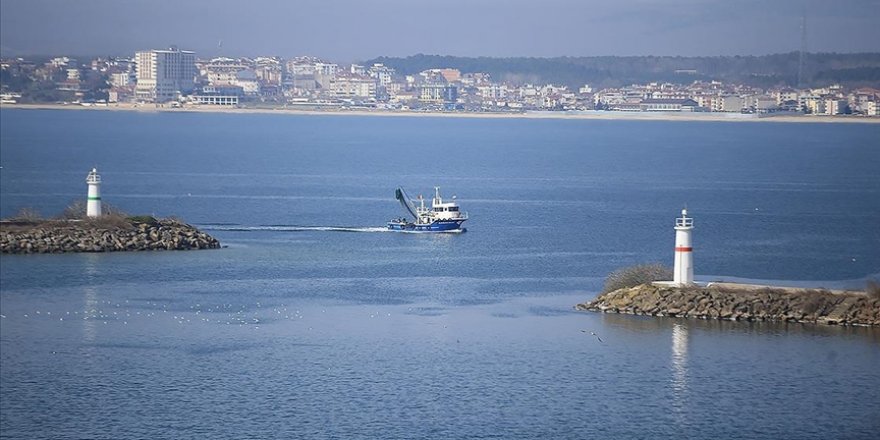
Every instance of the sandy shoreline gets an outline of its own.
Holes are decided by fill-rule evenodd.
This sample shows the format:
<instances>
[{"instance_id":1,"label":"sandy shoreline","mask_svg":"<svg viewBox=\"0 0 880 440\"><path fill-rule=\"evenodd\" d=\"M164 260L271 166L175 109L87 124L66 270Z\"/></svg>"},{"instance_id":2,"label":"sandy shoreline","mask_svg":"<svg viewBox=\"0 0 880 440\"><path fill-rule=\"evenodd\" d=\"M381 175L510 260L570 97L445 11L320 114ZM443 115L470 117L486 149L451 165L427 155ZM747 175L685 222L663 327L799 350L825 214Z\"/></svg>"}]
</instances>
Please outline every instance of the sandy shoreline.
<instances>
[{"instance_id":1,"label":"sandy shoreline","mask_svg":"<svg viewBox=\"0 0 880 440\"><path fill-rule=\"evenodd\" d=\"M453 112L430 112L383 110L339 110L335 109L319 110L287 107L271 108L233 108L214 106L190 106L182 108L158 107L153 105L115 104L104 106L85 106L74 104L1 104L0 109L40 109L63 110L112 111L130 111L150 113L162 112L167 113L210 113L312 115L419 117L485 118L500 119L547 119L677 121L746 122L826 123L880 123L880 117L807 115L790 115L759 117L752 115L717 113L664 113L603 111L599 112L548 112L498 113Z\"/></svg>"}]
</instances>

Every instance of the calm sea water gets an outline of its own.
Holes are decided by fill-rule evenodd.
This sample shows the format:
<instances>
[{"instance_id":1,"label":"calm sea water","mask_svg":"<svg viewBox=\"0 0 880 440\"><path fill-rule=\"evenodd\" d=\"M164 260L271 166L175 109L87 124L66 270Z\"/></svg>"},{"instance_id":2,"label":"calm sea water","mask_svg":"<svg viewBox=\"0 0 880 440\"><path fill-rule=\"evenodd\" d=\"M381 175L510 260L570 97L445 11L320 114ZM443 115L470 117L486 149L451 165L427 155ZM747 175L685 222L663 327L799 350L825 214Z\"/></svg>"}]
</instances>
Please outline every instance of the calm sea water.
<instances>
[{"instance_id":1,"label":"calm sea water","mask_svg":"<svg viewBox=\"0 0 880 440\"><path fill-rule=\"evenodd\" d=\"M672 263L673 219L685 204L695 219L695 265L698 279L780 280L786 284L857 288L880 270L880 125L476 119L10 110L0 110L0 216L7 218L26 206L52 216L86 194L85 175L95 165L103 176L103 200L127 212L180 217L207 230L228 247L214 251L0 257L0 438L876 438L880 425L880 331L779 324L728 323L575 313L571 306L595 296L609 270L646 261ZM388 233L383 222L403 214L392 195L399 185L427 196L437 184L446 197L455 195L471 217L466 234L450 235Z\"/></svg>"}]
</instances>

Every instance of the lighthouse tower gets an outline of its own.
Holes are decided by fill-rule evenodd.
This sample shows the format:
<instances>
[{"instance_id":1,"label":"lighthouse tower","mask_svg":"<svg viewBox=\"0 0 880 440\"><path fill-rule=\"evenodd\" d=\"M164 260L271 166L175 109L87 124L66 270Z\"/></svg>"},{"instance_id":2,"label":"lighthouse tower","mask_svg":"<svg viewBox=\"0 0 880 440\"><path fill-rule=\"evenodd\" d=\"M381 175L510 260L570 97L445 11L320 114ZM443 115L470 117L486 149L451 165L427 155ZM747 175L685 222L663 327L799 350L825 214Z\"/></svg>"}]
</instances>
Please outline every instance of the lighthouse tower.
<instances>
[{"instance_id":1,"label":"lighthouse tower","mask_svg":"<svg viewBox=\"0 0 880 440\"><path fill-rule=\"evenodd\" d=\"M98 217L102 214L100 191L101 177L97 172L96 168L93 168L87 177L86 181L88 185L87 214L88 217Z\"/></svg>"},{"instance_id":2,"label":"lighthouse tower","mask_svg":"<svg viewBox=\"0 0 880 440\"><path fill-rule=\"evenodd\" d=\"M692 241L693 219L687 216L687 210L683 208L681 217L676 219L675 228L676 233L675 244L674 276L673 285L682 286L693 284L693 254Z\"/></svg>"}]
</instances>

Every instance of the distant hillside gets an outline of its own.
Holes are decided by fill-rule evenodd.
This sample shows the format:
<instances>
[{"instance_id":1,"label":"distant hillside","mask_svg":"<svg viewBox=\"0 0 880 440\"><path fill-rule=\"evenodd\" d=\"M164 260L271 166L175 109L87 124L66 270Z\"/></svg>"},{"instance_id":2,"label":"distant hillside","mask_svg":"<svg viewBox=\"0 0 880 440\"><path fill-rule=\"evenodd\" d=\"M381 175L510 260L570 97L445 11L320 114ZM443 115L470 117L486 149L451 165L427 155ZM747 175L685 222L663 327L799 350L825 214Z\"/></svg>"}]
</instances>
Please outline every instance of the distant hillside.
<instances>
[{"instance_id":1,"label":"distant hillside","mask_svg":"<svg viewBox=\"0 0 880 440\"><path fill-rule=\"evenodd\" d=\"M516 83L549 83L565 85L574 88L587 84L602 88L657 81L687 84L697 80L717 80L766 88L774 86L797 86L799 53L792 53L757 56L684 57L660 56L627 56L533 58L527 57L497 58L485 57L462 57L418 54L404 58L382 57L366 61L367 64L381 63L394 68L401 74L414 74L430 68L455 68L465 72L488 72L494 80ZM839 83L847 87L871 86L880 88L880 53L841 54L831 53L816 53L805 56L804 85L816 87Z\"/></svg>"}]
</instances>

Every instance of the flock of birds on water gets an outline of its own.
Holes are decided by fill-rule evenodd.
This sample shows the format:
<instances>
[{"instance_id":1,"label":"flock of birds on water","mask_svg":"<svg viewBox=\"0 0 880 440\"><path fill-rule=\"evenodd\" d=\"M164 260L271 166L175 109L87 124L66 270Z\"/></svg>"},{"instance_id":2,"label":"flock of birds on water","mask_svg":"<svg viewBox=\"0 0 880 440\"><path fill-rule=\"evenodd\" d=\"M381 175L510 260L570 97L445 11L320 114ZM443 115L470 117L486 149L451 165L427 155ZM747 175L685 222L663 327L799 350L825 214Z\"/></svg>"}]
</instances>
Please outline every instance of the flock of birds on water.
<instances>
[{"instance_id":1,"label":"flock of birds on water","mask_svg":"<svg viewBox=\"0 0 880 440\"><path fill-rule=\"evenodd\" d=\"M304 319L304 315L299 309L289 308L283 304L273 307L269 312L264 312L261 302L257 302L253 311L246 305L235 306L231 304L209 305L195 304L184 310L169 309L169 305L147 300L140 310L136 310L133 304L128 300L117 302L101 300L87 306L85 310L78 310L61 312L44 310L38 310L20 315L25 319L42 318L60 321L75 319L100 322L104 324L117 323L128 325L130 321L140 318L152 318L161 316L170 317L172 321L181 324L199 323L250 326L259 330L259 324L282 319L289 320ZM370 318L379 317L379 313L371 313ZM225 313L225 316L217 317L218 313ZM0 318L7 319L6 315L0 314ZM322 309L322 314L327 311Z\"/></svg>"},{"instance_id":2,"label":"flock of birds on water","mask_svg":"<svg viewBox=\"0 0 880 440\"><path fill-rule=\"evenodd\" d=\"M196 323L247 326L256 330L260 328L260 324L265 324L275 321L285 320L292 321L305 319L305 315L300 309L286 306L282 303L269 309L257 301L255 309L244 305L234 305L229 303L210 305L194 304L187 309L179 310L169 309L168 304L161 304L155 301L134 301L142 303L139 307L128 300L117 302L101 299L90 304L83 310L56 312L41 310L20 314L23 319L45 319L63 321L78 320L99 322L105 325L109 323L119 323L127 325L137 319L148 318L165 317L180 325ZM390 317L391 312L370 312L369 318ZM595 331L581 329L580 332L591 335L600 343L605 343ZM7 319L6 315L0 313L0 319ZM407 313L413 313L414 309L410 307ZM321 314L326 313L326 309L321 309ZM314 330L310 325L308 331Z\"/></svg>"}]
</instances>

